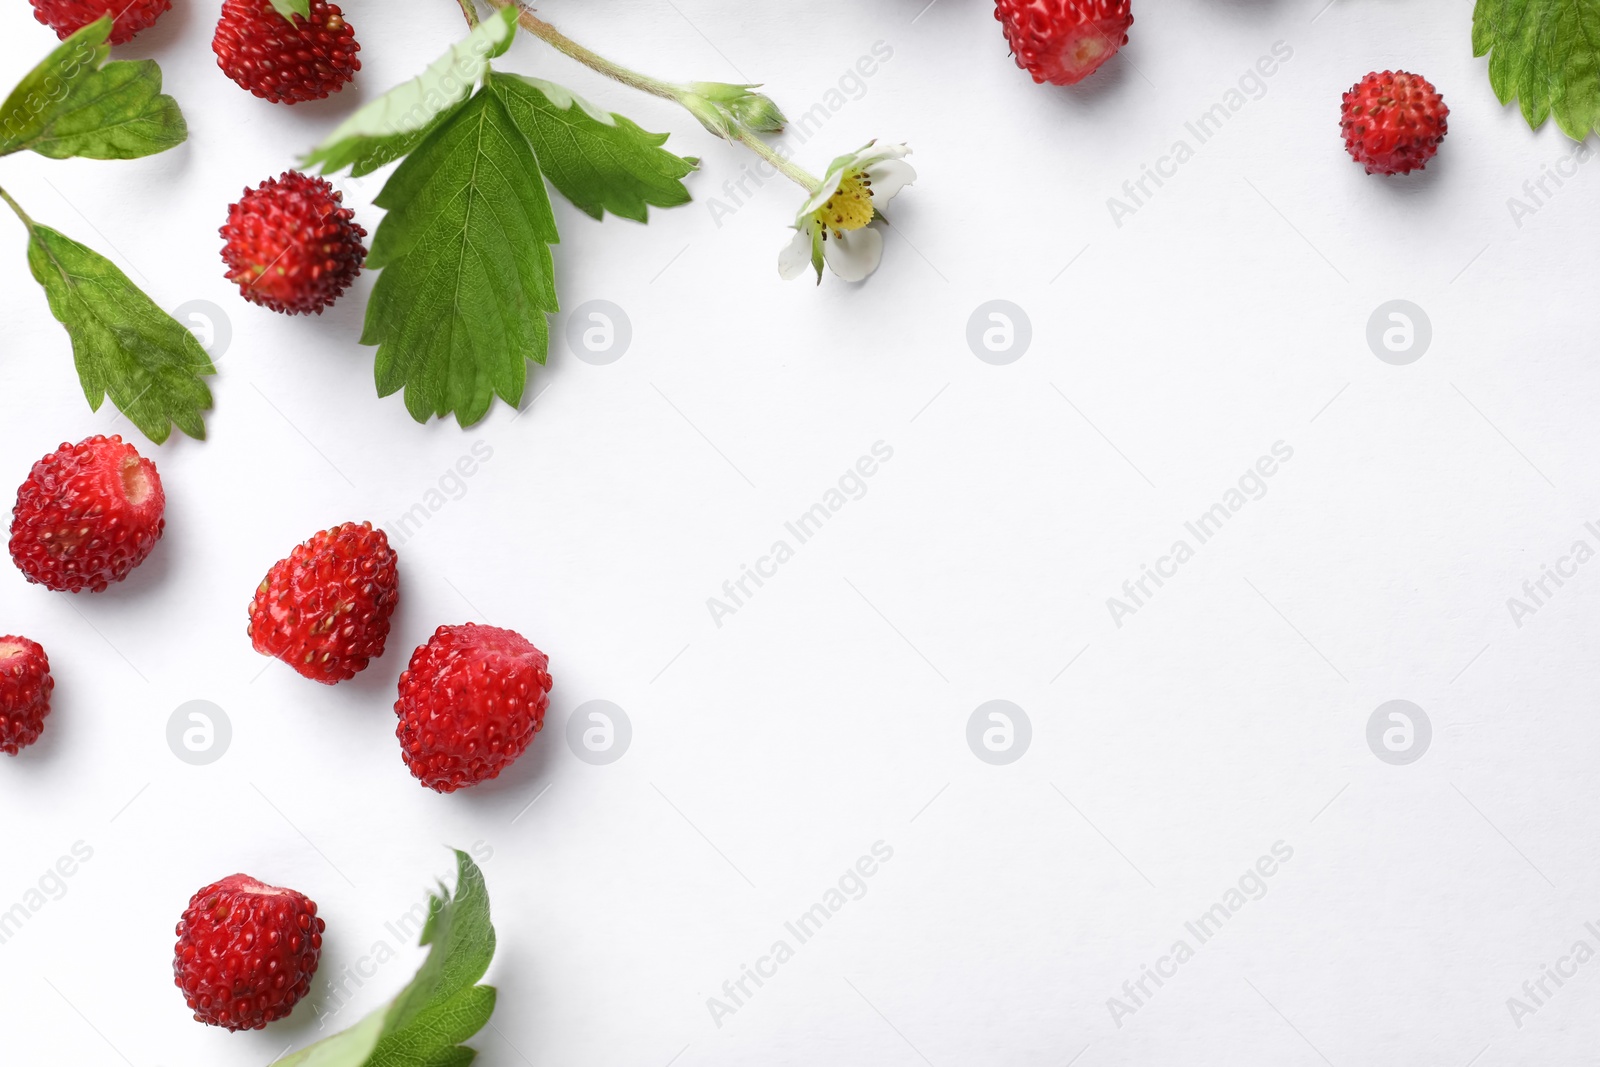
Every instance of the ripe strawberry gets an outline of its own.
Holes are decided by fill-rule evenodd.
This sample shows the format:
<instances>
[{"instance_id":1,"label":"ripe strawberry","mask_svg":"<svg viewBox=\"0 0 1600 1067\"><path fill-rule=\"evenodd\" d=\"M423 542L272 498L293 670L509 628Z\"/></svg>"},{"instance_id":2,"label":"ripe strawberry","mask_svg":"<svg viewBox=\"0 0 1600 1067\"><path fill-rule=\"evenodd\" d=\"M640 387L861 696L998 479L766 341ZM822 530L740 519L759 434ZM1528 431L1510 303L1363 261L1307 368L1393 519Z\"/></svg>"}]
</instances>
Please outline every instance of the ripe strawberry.
<instances>
[{"instance_id":1,"label":"ripe strawberry","mask_svg":"<svg viewBox=\"0 0 1600 1067\"><path fill-rule=\"evenodd\" d=\"M249 609L249 633L257 652L279 658L307 678L330 685L350 678L368 666L370 659L382 657L398 595L396 557L384 532L366 524L348 523L317 534L272 567L259 586Z\"/></svg>"},{"instance_id":2,"label":"ripe strawberry","mask_svg":"<svg viewBox=\"0 0 1600 1067\"><path fill-rule=\"evenodd\" d=\"M234 1031L257 1029L286 1016L306 993L319 963L325 922L317 916L316 904L297 891L266 885L246 875L233 874L195 893L177 926L173 974L197 1021Z\"/></svg>"},{"instance_id":3,"label":"ripe strawberry","mask_svg":"<svg viewBox=\"0 0 1600 1067\"><path fill-rule=\"evenodd\" d=\"M403 758L415 777L438 792L447 793L494 778L523 754L542 726L552 682L546 656L514 631L471 624L440 627L426 644L417 649L399 680L399 699L395 706Z\"/></svg>"},{"instance_id":4,"label":"ripe strawberry","mask_svg":"<svg viewBox=\"0 0 1600 1067\"><path fill-rule=\"evenodd\" d=\"M32 0L36 20L54 29L60 39L64 39L84 26L109 14L115 18L108 42L115 46L125 43L138 33L154 24L171 6L171 0Z\"/></svg>"},{"instance_id":5,"label":"ripe strawberry","mask_svg":"<svg viewBox=\"0 0 1600 1067\"><path fill-rule=\"evenodd\" d=\"M96 436L74 445L65 444L36 463L16 496L9 547L13 560L28 580L58 591L103 591L109 583L120 581L147 558L164 532L164 494L156 467L118 436Z\"/></svg>"},{"instance_id":6,"label":"ripe strawberry","mask_svg":"<svg viewBox=\"0 0 1600 1067\"><path fill-rule=\"evenodd\" d=\"M1134 21L1128 0L997 0L995 16L1002 24L1018 66L1028 71L1036 83L1074 84L1086 78L1118 52L1128 41L1127 31Z\"/></svg>"},{"instance_id":7,"label":"ripe strawberry","mask_svg":"<svg viewBox=\"0 0 1600 1067\"><path fill-rule=\"evenodd\" d=\"M278 178L266 180L253 190L246 188L240 201L230 206L228 221L219 231L225 242L221 256L229 268L227 278L239 285L241 295L251 302L286 314L317 314L334 303L358 275L366 256L365 229L355 223L353 210L342 206L342 196L326 180L287 170Z\"/></svg>"},{"instance_id":8,"label":"ripe strawberry","mask_svg":"<svg viewBox=\"0 0 1600 1067\"><path fill-rule=\"evenodd\" d=\"M1414 169L1423 169L1427 161L1433 157L1446 134L1449 110L1432 84L1420 76L1402 71L1371 72L1343 95L1340 124L1348 153L1371 174L1407 174Z\"/></svg>"},{"instance_id":9,"label":"ripe strawberry","mask_svg":"<svg viewBox=\"0 0 1600 1067\"><path fill-rule=\"evenodd\" d=\"M54 684L46 654L40 645L24 637L0 636L0 751L14 756L38 739L50 709L50 698Z\"/></svg>"},{"instance_id":10,"label":"ripe strawberry","mask_svg":"<svg viewBox=\"0 0 1600 1067\"><path fill-rule=\"evenodd\" d=\"M361 66L355 54L361 49L339 7L324 0L310 0L310 20L280 15L268 0L225 0L212 45L220 68L234 81L260 98L290 104L327 97L352 79Z\"/></svg>"}]
</instances>

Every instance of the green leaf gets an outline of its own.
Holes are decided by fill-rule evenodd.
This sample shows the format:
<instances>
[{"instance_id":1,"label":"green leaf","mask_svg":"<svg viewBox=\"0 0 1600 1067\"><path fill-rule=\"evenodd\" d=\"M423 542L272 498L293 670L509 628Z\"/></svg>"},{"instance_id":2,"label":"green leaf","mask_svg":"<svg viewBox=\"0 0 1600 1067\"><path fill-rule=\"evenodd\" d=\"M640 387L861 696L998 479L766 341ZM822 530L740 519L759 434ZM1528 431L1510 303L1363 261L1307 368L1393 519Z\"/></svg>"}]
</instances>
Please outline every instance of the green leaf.
<instances>
[{"instance_id":1,"label":"green leaf","mask_svg":"<svg viewBox=\"0 0 1600 1067\"><path fill-rule=\"evenodd\" d=\"M1600 0L1477 0L1473 21L1474 56L1490 55L1488 67L1491 85L1502 104L1517 98L1529 127L1537 128L1553 113L1558 125L1570 137L1582 141L1600 120Z\"/></svg>"},{"instance_id":2,"label":"green leaf","mask_svg":"<svg viewBox=\"0 0 1600 1067\"><path fill-rule=\"evenodd\" d=\"M518 10L511 5L486 19L418 76L358 109L303 160L307 167L320 165L324 173L332 173L349 166L355 176L362 176L408 154L449 118L488 70L490 60L504 54L514 40Z\"/></svg>"},{"instance_id":3,"label":"green leaf","mask_svg":"<svg viewBox=\"0 0 1600 1067\"><path fill-rule=\"evenodd\" d=\"M367 1016L357 1025L274 1062L270 1067L463 1067L474 1059L475 1051L460 1044L486 1026L495 1006L496 993L492 987L476 984L485 973L495 952L496 940L490 916L488 894L481 871L466 853L456 850L458 876L454 897L429 894L430 916L419 942L432 949L413 981L387 1005Z\"/></svg>"},{"instance_id":4,"label":"green leaf","mask_svg":"<svg viewBox=\"0 0 1600 1067\"><path fill-rule=\"evenodd\" d=\"M407 409L418 422L453 412L463 427L482 419L496 395L514 406L522 399L528 358L544 363L548 345L547 315L558 310L550 245L560 240L536 159L492 81L430 134L392 175L374 202L389 211L376 230L367 265L381 271L368 305L362 344L377 345L376 380L381 397L403 390Z\"/></svg>"},{"instance_id":5,"label":"green leaf","mask_svg":"<svg viewBox=\"0 0 1600 1067\"><path fill-rule=\"evenodd\" d=\"M292 16L297 16L310 21L310 0L270 0L274 9L287 20L292 21Z\"/></svg>"},{"instance_id":6,"label":"green leaf","mask_svg":"<svg viewBox=\"0 0 1600 1067\"><path fill-rule=\"evenodd\" d=\"M368 1062L385 1030L386 1011L381 1010L371 1013L354 1026L276 1061L269 1067L358 1067Z\"/></svg>"},{"instance_id":7,"label":"green leaf","mask_svg":"<svg viewBox=\"0 0 1600 1067\"><path fill-rule=\"evenodd\" d=\"M92 250L23 216L29 230L28 261L34 278L44 288L52 313L68 330L82 387L92 409L98 410L106 396L150 439L159 444L168 439L173 425L197 440L206 437L203 412L211 407L212 397L202 377L215 373L212 362L193 334L150 300L118 267Z\"/></svg>"},{"instance_id":8,"label":"green leaf","mask_svg":"<svg viewBox=\"0 0 1600 1067\"><path fill-rule=\"evenodd\" d=\"M648 205L670 207L688 203L691 195L680 179L694 170L696 165L660 148L669 135L649 133L623 116L599 110L560 85L514 74L494 73L488 77L514 121L531 144L545 176L569 201L598 220L605 211L641 222L647 221Z\"/></svg>"},{"instance_id":9,"label":"green leaf","mask_svg":"<svg viewBox=\"0 0 1600 1067\"><path fill-rule=\"evenodd\" d=\"M51 158L84 157L102 159L127 159L156 154L184 142L188 129L176 101L161 92L162 74L154 60L107 62L112 21L108 15L77 30L22 79L0 108L0 155L28 149Z\"/></svg>"}]
</instances>

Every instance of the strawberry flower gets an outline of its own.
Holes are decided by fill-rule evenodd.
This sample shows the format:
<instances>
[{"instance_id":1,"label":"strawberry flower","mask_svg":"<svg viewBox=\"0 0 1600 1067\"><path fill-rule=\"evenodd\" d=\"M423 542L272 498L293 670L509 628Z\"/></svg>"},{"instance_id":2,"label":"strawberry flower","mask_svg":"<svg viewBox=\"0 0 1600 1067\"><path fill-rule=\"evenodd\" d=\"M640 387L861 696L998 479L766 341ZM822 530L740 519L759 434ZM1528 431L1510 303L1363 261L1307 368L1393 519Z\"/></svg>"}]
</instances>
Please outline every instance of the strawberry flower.
<instances>
[{"instance_id":1,"label":"strawberry flower","mask_svg":"<svg viewBox=\"0 0 1600 1067\"><path fill-rule=\"evenodd\" d=\"M800 276L809 262L821 283L824 262L840 278L854 283L873 274L881 261L883 242L881 231L872 225L883 206L917 177L914 168L902 159L912 151L905 144L877 147L875 141L832 162L818 186L801 205L794 224L795 236L779 255L779 273L785 280Z\"/></svg>"}]
</instances>

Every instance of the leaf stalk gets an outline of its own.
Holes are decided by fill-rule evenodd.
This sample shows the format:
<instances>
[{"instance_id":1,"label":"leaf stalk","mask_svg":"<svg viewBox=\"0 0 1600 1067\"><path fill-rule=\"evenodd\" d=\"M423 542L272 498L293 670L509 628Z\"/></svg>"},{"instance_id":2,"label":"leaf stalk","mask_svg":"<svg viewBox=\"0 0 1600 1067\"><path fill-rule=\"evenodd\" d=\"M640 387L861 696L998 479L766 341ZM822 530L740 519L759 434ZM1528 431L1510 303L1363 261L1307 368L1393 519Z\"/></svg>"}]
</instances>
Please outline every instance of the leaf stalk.
<instances>
[{"instance_id":1,"label":"leaf stalk","mask_svg":"<svg viewBox=\"0 0 1600 1067\"><path fill-rule=\"evenodd\" d=\"M540 18L516 0L487 0L497 10L516 5L521 27L558 51L592 70L631 88L671 101L683 107L719 136L749 149L784 176L810 193L816 192L821 186L820 180L779 153L747 125L724 111L719 112L721 129L713 128L703 114L706 103L692 87L650 77L609 60L568 37L549 22ZM457 0L465 6L472 0Z\"/></svg>"},{"instance_id":2,"label":"leaf stalk","mask_svg":"<svg viewBox=\"0 0 1600 1067\"><path fill-rule=\"evenodd\" d=\"M35 223L29 216L3 187L0 187L0 196L27 228L30 232L34 229Z\"/></svg>"}]
</instances>

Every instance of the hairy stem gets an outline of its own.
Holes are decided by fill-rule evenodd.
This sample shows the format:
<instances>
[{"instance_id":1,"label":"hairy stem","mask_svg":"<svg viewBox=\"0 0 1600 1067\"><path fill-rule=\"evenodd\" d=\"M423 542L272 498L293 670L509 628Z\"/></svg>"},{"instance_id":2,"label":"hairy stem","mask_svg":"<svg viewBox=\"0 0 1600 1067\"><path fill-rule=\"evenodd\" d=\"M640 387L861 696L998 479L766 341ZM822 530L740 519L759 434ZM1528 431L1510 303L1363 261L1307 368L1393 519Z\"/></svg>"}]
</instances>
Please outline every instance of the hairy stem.
<instances>
[{"instance_id":1,"label":"hairy stem","mask_svg":"<svg viewBox=\"0 0 1600 1067\"><path fill-rule=\"evenodd\" d=\"M747 128L738 126L735 140L751 150L779 172L809 192L814 193L821 187L821 181L807 171L781 155L769 144Z\"/></svg>"},{"instance_id":2,"label":"hairy stem","mask_svg":"<svg viewBox=\"0 0 1600 1067\"><path fill-rule=\"evenodd\" d=\"M650 77L613 62L569 38L554 26L514 0L487 0L497 10L516 5L521 27L573 60L617 82L646 93L672 101L694 112L686 101L695 94L691 87ZM729 140L745 146L782 174L809 192L816 192L821 182L802 168L780 155L754 131L728 115ZM472 0L457 0L464 5Z\"/></svg>"},{"instance_id":3,"label":"hairy stem","mask_svg":"<svg viewBox=\"0 0 1600 1067\"><path fill-rule=\"evenodd\" d=\"M474 0L458 0L458 4L470 28L475 28L479 23L479 19L474 4Z\"/></svg>"},{"instance_id":4,"label":"hairy stem","mask_svg":"<svg viewBox=\"0 0 1600 1067\"><path fill-rule=\"evenodd\" d=\"M632 88L677 102L681 94L687 91L685 87L646 76L608 60L567 37L551 24L539 18L525 7L519 7L519 23L526 30L572 59L608 77ZM492 5L502 9L513 5L517 0L488 0Z\"/></svg>"}]
</instances>

